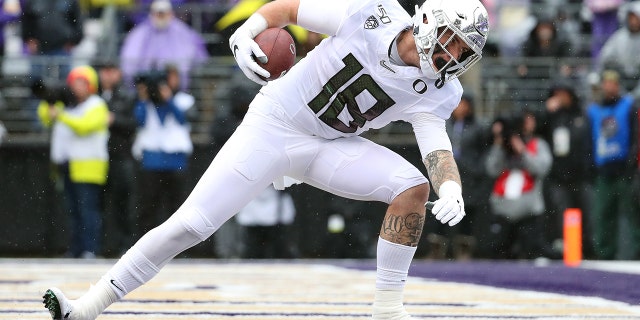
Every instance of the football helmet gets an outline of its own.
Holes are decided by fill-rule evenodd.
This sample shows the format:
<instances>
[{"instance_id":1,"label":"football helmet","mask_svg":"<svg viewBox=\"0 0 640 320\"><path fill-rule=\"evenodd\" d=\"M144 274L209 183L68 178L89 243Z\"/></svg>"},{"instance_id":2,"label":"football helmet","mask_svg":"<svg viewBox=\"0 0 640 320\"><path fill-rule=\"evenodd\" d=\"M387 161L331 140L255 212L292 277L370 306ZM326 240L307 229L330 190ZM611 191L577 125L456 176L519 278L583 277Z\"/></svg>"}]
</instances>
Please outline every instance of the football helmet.
<instances>
[{"instance_id":1,"label":"football helmet","mask_svg":"<svg viewBox=\"0 0 640 320\"><path fill-rule=\"evenodd\" d=\"M487 11L479 0L427 0L420 6L416 5L413 20L413 34L420 59L420 65L423 73L430 79L439 79L436 84L439 88L447 81L454 79L462 74L481 58L483 48L486 42L489 28ZM470 49L457 57L448 51L448 46L456 37L463 41ZM433 61L434 52L443 52L449 55L449 61Z\"/></svg>"}]
</instances>

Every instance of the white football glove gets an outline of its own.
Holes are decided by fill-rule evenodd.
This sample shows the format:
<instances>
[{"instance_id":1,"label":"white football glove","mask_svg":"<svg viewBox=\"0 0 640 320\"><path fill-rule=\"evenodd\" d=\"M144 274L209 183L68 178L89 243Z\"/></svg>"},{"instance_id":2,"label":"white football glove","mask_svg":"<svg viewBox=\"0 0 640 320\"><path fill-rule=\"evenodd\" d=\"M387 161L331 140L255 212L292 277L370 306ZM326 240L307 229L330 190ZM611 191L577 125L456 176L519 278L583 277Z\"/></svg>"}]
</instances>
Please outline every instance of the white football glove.
<instances>
[{"instance_id":1,"label":"white football glove","mask_svg":"<svg viewBox=\"0 0 640 320\"><path fill-rule=\"evenodd\" d=\"M438 194L439 194L439 199L434 202L432 213L442 224L448 223L449 226L453 226L460 222L466 214L464 208L464 202L462 198L461 187L459 184L453 181L446 181L440 186Z\"/></svg>"},{"instance_id":2,"label":"white football glove","mask_svg":"<svg viewBox=\"0 0 640 320\"><path fill-rule=\"evenodd\" d=\"M268 24L264 17L257 13L253 13L246 22L237 29L230 38L230 47L239 67L247 78L261 85L266 85L268 82L259 76L266 78L270 77L270 73L261 67L254 59L255 56L261 63L266 63L268 59L254 39L258 34L267 29Z\"/></svg>"}]
</instances>

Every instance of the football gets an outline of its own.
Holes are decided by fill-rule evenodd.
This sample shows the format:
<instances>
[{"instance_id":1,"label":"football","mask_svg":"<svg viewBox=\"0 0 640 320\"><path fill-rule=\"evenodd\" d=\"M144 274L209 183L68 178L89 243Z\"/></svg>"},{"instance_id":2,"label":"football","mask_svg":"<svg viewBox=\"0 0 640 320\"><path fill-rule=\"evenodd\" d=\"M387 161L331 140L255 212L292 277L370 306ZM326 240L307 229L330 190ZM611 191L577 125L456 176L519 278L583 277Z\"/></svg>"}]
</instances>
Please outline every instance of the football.
<instances>
[{"instance_id":1,"label":"football","mask_svg":"<svg viewBox=\"0 0 640 320\"><path fill-rule=\"evenodd\" d=\"M264 65L258 61L258 64L266 70L270 72L270 77L265 80L269 81L277 79L283 76L294 65L296 57L296 49L294 40L288 32L281 28L269 28L256 36L254 40L259 46L268 58L268 62Z\"/></svg>"}]
</instances>

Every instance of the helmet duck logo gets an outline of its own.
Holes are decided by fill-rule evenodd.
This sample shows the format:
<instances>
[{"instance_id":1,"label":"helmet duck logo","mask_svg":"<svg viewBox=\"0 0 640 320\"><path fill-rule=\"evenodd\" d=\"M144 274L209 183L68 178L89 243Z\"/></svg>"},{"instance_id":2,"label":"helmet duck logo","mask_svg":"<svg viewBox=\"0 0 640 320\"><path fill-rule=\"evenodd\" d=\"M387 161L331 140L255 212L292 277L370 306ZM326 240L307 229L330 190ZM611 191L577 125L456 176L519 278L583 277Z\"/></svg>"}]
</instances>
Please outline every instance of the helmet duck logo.
<instances>
[{"instance_id":1,"label":"helmet duck logo","mask_svg":"<svg viewBox=\"0 0 640 320\"><path fill-rule=\"evenodd\" d=\"M476 31L482 35L486 35L489 31L488 18L486 15L481 12L476 14L476 18L474 24Z\"/></svg>"}]
</instances>

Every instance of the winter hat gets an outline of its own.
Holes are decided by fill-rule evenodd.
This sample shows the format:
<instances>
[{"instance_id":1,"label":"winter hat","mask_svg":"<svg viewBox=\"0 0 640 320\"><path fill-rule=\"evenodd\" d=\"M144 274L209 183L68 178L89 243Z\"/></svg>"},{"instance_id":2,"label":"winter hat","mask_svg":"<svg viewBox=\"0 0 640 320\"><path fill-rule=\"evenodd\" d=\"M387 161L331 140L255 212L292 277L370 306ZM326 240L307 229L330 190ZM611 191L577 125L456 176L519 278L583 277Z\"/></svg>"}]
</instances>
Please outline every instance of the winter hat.
<instances>
[{"instance_id":1,"label":"winter hat","mask_svg":"<svg viewBox=\"0 0 640 320\"><path fill-rule=\"evenodd\" d=\"M79 78L84 79L89 84L89 88L92 93L96 93L98 88L98 77L97 73L94 68L84 65L86 66L79 66L72 69L69 73L67 77L67 84L70 84Z\"/></svg>"}]
</instances>

